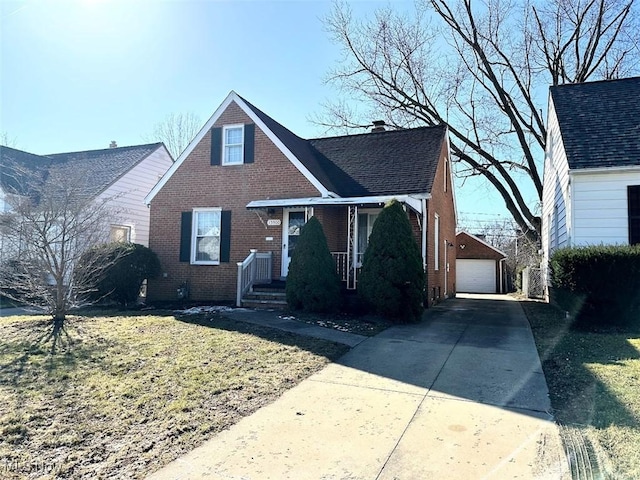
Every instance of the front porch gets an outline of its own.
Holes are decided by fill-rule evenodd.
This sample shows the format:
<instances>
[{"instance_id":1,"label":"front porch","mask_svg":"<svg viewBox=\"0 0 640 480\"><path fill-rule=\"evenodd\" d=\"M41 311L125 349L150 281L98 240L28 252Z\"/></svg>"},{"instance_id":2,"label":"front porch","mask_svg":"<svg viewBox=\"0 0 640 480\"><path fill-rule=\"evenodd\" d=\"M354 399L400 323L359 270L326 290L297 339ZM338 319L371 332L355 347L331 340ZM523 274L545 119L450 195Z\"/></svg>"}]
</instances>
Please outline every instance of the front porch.
<instances>
[{"instance_id":1,"label":"front porch","mask_svg":"<svg viewBox=\"0 0 640 480\"><path fill-rule=\"evenodd\" d=\"M346 290L356 290L364 253L375 219L386 203L394 199L400 201L408 212L418 243L421 247L424 265L426 270L426 203L429 195L401 195L346 198L306 198L251 201L246 208L254 212L268 233L265 239L274 244L268 246L264 252L254 248L243 262L238 262L236 304L240 306L246 296L251 294L255 285L286 279L289 263L294 251L301 229L311 216L317 217L323 227L327 242L336 266L336 271Z\"/></svg>"},{"instance_id":2,"label":"front porch","mask_svg":"<svg viewBox=\"0 0 640 480\"><path fill-rule=\"evenodd\" d=\"M273 268L273 252L260 252L252 249L249 255L243 262L237 262L238 275L236 307L286 308L286 300L284 292L286 283L284 279L280 278L274 279L272 274ZM336 266L336 272L347 290L356 290L357 280L361 267L363 254L357 254L355 268L349 269L351 263L348 252L331 252Z\"/></svg>"}]
</instances>

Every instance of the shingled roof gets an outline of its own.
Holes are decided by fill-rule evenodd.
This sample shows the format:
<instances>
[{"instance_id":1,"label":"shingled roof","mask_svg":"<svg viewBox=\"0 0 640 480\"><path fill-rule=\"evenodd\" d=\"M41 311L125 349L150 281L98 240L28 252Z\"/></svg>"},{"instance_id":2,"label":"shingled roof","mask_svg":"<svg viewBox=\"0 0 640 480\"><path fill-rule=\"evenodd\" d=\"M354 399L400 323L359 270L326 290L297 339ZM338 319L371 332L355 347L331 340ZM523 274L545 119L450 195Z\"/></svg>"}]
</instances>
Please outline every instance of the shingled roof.
<instances>
[{"instance_id":1,"label":"shingled roof","mask_svg":"<svg viewBox=\"0 0 640 480\"><path fill-rule=\"evenodd\" d=\"M37 155L3 146L1 147L0 164L2 172L0 176L1 186L6 190L11 190L24 194L16 178L15 172L16 168L34 172L40 170L50 172L53 168L71 172L87 172L87 194L96 195L103 191L162 145L162 142L144 145L110 148L98 150L42 155Z\"/></svg>"},{"instance_id":2,"label":"shingled roof","mask_svg":"<svg viewBox=\"0 0 640 480\"><path fill-rule=\"evenodd\" d=\"M619 167L640 165L640 77L624 79L572 84L551 87L550 91L570 169L579 169L605 167Z\"/></svg>"},{"instance_id":3,"label":"shingled roof","mask_svg":"<svg viewBox=\"0 0 640 480\"><path fill-rule=\"evenodd\" d=\"M103 191L162 145L162 142L142 145L76 152L54 154L46 155L54 160L56 165L74 170L85 169L90 172L87 188L96 194Z\"/></svg>"},{"instance_id":4,"label":"shingled roof","mask_svg":"<svg viewBox=\"0 0 640 480\"><path fill-rule=\"evenodd\" d=\"M446 138L446 126L436 126L335 137L314 139L309 141L318 153L321 166L331 177L336 185L337 192L342 196L358 196L427 193L431 190L443 144Z\"/></svg>"},{"instance_id":5,"label":"shingled roof","mask_svg":"<svg viewBox=\"0 0 640 480\"><path fill-rule=\"evenodd\" d=\"M3 191L23 195L29 193L24 189L28 188L26 178L31 172L48 170L52 160L47 157L33 154L5 146L0 146L0 186Z\"/></svg>"},{"instance_id":6,"label":"shingled roof","mask_svg":"<svg viewBox=\"0 0 640 480\"><path fill-rule=\"evenodd\" d=\"M306 140L299 137L244 99L242 99L247 105L283 143L328 190L345 197L403 194L430 193L442 148L446 138L446 129L444 125L361 134L312 139Z\"/></svg>"}]
</instances>

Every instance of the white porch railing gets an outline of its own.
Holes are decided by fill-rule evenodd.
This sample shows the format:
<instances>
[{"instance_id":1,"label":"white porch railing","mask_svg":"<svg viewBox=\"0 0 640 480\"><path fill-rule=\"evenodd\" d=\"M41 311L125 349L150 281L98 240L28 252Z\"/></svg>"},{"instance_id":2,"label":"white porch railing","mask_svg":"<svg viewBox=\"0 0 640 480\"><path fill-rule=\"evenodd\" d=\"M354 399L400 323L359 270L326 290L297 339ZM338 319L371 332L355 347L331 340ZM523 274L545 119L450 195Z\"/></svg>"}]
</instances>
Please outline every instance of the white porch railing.
<instances>
[{"instance_id":1,"label":"white porch railing","mask_svg":"<svg viewBox=\"0 0 640 480\"><path fill-rule=\"evenodd\" d=\"M333 258L336 266L336 270L341 281L345 282L347 281L349 269L348 268L348 257L347 252L330 252Z\"/></svg>"},{"instance_id":2,"label":"white porch railing","mask_svg":"<svg viewBox=\"0 0 640 480\"><path fill-rule=\"evenodd\" d=\"M248 257L242 262L237 263L238 270L237 279L237 286L236 305L240 307L243 296L252 289L255 283L270 283L272 270L272 252L264 252L260 253L255 249L251 249Z\"/></svg>"},{"instance_id":3,"label":"white porch railing","mask_svg":"<svg viewBox=\"0 0 640 480\"><path fill-rule=\"evenodd\" d=\"M363 255L362 253L358 253L355 267L352 274L353 274L352 282L349 282L350 274L349 256L347 252L330 252L336 265L336 270L341 281L355 285L357 281L357 275L359 274L362 263Z\"/></svg>"}]
</instances>

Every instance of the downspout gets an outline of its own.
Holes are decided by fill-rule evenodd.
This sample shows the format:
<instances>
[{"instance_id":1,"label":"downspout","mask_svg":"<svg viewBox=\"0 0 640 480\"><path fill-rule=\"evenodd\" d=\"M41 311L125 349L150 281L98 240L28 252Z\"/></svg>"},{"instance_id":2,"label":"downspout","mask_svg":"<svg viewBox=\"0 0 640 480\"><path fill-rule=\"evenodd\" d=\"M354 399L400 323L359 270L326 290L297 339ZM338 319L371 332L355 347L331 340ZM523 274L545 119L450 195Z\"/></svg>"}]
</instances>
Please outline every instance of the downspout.
<instances>
[{"instance_id":1,"label":"downspout","mask_svg":"<svg viewBox=\"0 0 640 480\"><path fill-rule=\"evenodd\" d=\"M444 253L445 257L444 274L444 299L449 298L447 297L448 291L448 277L449 265L448 254L449 242L446 238L444 241Z\"/></svg>"},{"instance_id":2,"label":"downspout","mask_svg":"<svg viewBox=\"0 0 640 480\"><path fill-rule=\"evenodd\" d=\"M427 206L427 202L426 198L421 198L422 222L422 231L421 246L423 262L423 268L425 281L424 282L425 302L425 306L429 305L428 304L429 292L429 284L427 268L427 231L428 223Z\"/></svg>"},{"instance_id":3,"label":"downspout","mask_svg":"<svg viewBox=\"0 0 640 480\"><path fill-rule=\"evenodd\" d=\"M500 274L499 276L500 280L500 286L499 293L505 293L504 290L503 273L504 275L504 263L502 263L507 259L503 258L499 260L499 264Z\"/></svg>"},{"instance_id":4,"label":"downspout","mask_svg":"<svg viewBox=\"0 0 640 480\"><path fill-rule=\"evenodd\" d=\"M422 222L422 242L421 242L423 262L423 269L426 276L427 270L427 209L427 202L426 198L421 198Z\"/></svg>"}]
</instances>

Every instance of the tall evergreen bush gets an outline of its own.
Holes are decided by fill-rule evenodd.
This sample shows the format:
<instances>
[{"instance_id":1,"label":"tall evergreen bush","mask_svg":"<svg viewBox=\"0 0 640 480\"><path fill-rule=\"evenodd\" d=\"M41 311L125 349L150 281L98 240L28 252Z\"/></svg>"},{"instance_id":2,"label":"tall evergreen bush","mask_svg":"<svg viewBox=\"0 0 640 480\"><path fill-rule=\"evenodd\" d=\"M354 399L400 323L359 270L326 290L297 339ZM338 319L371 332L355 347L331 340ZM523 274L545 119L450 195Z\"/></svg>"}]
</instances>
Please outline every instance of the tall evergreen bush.
<instances>
[{"instance_id":1,"label":"tall evergreen bush","mask_svg":"<svg viewBox=\"0 0 640 480\"><path fill-rule=\"evenodd\" d=\"M425 278L420 249L414 237L410 222L400 202L392 200L381 212L374 224L364 256L362 268L358 281L358 290L361 297L375 312L398 322L406 322L419 321L424 308L424 300Z\"/></svg>"},{"instance_id":2,"label":"tall evergreen bush","mask_svg":"<svg viewBox=\"0 0 640 480\"><path fill-rule=\"evenodd\" d=\"M335 264L330 252L322 226L316 217L311 217L301 230L289 267L286 283L286 296L288 305L293 309L314 312L328 312L337 310L340 305L340 281L337 274Z\"/></svg>"}]
</instances>

